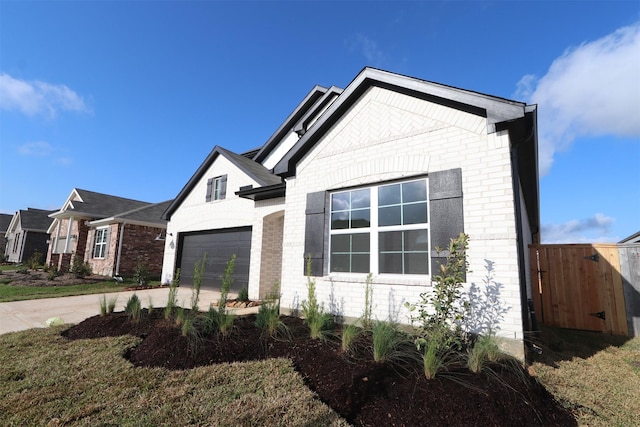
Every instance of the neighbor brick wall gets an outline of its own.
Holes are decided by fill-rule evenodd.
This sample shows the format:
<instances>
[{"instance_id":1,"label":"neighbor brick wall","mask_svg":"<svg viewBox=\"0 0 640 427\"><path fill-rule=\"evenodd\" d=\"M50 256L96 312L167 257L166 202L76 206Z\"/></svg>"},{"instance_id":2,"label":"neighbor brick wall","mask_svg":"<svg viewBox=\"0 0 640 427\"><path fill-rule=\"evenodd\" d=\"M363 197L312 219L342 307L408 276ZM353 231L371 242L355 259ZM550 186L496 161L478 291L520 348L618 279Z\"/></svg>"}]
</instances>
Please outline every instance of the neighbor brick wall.
<instances>
[{"instance_id":1,"label":"neighbor brick wall","mask_svg":"<svg viewBox=\"0 0 640 427\"><path fill-rule=\"evenodd\" d=\"M498 335L523 340L520 304L515 214L510 164L509 137L506 132L487 134L487 123L485 118L380 88L373 87L361 98L298 165L296 176L287 180L286 206L284 219L283 264L282 279L283 307L296 309L306 297L306 280L303 269L304 260L305 212L307 193L375 183L455 168L462 168L462 175L465 231L470 237L468 258L470 265L466 286L486 287L487 259L493 263L493 280L500 285L500 300L504 310L499 321ZM391 318L407 324L409 314L403 302L417 303L420 299L420 294L431 289L431 283L419 278L390 279L375 276L373 286L373 316L381 320ZM335 312L348 317L360 317L364 309L365 274L343 275L316 278L318 299Z\"/></svg>"},{"instance_id":2,"label":"neighbor brick wall","mask_svg":"<svg viewBox=\"0 0 640 427\"><path fill-rule=\"evenodd\" d=\"M122 245L119 274L124 277L129 277L133 276L137 264L139 260L145 264L151 277L159 278L162 271L164 241L159 240L155 240L159 233L164 232L163 228L126 224L124 230Z\"/></svg>"}]
</instances>

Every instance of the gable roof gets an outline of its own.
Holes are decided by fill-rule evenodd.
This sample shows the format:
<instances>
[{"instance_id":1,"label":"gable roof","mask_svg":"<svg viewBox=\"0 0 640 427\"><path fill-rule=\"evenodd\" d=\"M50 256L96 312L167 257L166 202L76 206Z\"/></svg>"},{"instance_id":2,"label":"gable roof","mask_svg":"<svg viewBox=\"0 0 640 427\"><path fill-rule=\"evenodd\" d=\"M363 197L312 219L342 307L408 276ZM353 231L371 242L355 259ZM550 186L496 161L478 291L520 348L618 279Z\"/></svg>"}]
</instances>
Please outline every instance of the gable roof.
<instances>
[{"instance_id":1,"label":"gable roof","mask_svg":"<svg viewBox=\"0 0 640 427\"><path fill-rule=\"evenodd\" d=\"M2 233L6 232L13 216L9 214L0 214L0 233Z\"/></svg>"},{"instance_id":2,"label":"gable roof","mask_svg":"<svg viewBox=\"0 0 640 427\"><path fill-rule=\"evenodd\" d=\"M15 230L19 224L20 228L25 231L46 232L52 221L52 219L48 216L54 211L31 208L27 208L26 210L20 210L15 213L10 222L7 228L7 231L11 230Z\"/></svg>"},{"instance_id":3,"label":"gable roof","mask_svg":"<svg viewBox=\"0 0 640 427\"><path fill-rule=\"evenodd\" d=\"M221 155L231 162L235 166L244 173L262 186L269 186L283 182L281 178L273 174L259 163L245 156L234 153L219 146L215 146L214 148L179 193L175 199L171 202L162 216L163 219L169 220L171 216L197 184L202 178L214 161Z\"/></svg>"},{"instance_id":4,"label":"gable roof","mask_svg":"<svg viewBox=\"0 0 640 427\"><path fill-rule=\"evenodd\" d=\"M487 118L489 134L500 129L500 124L524 117L527 105L522 103L424 80L372 68L366 67L354 79L308 132L304 134L294 146L280 161L273 169L274 173L283 177L294 176L296 164L315 144L346 112L372 86L382 87L397 92L461 110Z\"/></svg>"},{"instance_id":5,"label":"gable roof","mask_svg":"<svg viewBox=\"0 0 640 427\"><path fill-rule=\"evenodd\" d=\"M90 223L91 226L95 226L106 225L112 223L127 223L165 228L167 221L161 217L173 200L168 200L166 201L154 204L149 204L139 208L117 214L110 217L98 219Z\"/></svg>"},{"instance_id":6,"label":"gable roof","mask_svg":"<svg viewBox=\"0 0 640 427\"><path fill-rule=\"evenodd\" d=\"M61 209L51 214L50 217L55 218L64 218L73 216L98 219L103 218L149 205L151 203L142 201L119 197L81 189L74 189ZM80 200L74 200L74 194Z\"/></svg>"},{"instance_id":7,"label":"gable roof","mask_svg":"<svg viewBox=\"0 0 640 427\"><path fill-rule=\"evenodd\" d=\"M623 244L640 243L640 231L637 232L625 238L618 242L619 244Z\"/></svg>"}]
</instances>

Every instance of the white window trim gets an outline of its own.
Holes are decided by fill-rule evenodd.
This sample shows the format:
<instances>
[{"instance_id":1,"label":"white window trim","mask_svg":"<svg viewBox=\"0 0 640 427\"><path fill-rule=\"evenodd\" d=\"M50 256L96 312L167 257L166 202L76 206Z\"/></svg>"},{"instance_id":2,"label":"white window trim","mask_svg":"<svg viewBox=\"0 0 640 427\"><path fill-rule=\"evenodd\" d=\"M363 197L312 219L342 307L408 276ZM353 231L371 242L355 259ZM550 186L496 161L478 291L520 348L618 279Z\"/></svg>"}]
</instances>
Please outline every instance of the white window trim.
<instances>
[{"instance_id":1,"label":"white window trim","mask_svg":"<svg viewBox=\"0 0 640 427\"><path fill-rule=\"evenodd\" d=\"M109 227L102 227L96 228L95 235L95 241L93 247L93 259L105 259L108 254L108 241ZM102 247L102 256L96 256L98 246ZM99 236L101 231L104 231L103 237L103 241L99 241Z\"/></svg>"},{"instance_id":2,"label":"white window trim","mask_svg":"<svg viewBox=\"0 0 640 427\"><path fill-rule=\"evenodd\" d=\"M212 185L212 201L217 201L224 200L220 198L220 192L221 194L223 176L219 176L214 178Z\"/></svg>"},{"instance_id":3,"label":"white window trim","mask_svg":"<svg viewBox=\"0 0 640 427\"><path fill-rule=\"evenodd\" d=\"M411 282L431 278L431 233L430 226L431 222L429 204L429 185L427 176L396 181L383 182L373 185L334 191L330 193L329 212L329 244L328 252L329 276L334 279L345 278L367 275L369 273L349 272L331 272L331 235L347 234L368 233L370 237L370 273L377 278L382 278L384 282L397 280L401 282ZM428 256L429 274L397 274L379 272L379 232L394 231L423 230L426 228L428 235ZM427 218L427 224L419 224L399 225L378 227L378 189L382 186L412 182L424 179L426 186ZM346 193L363 189L370 189L370 227L339 229L331 230L331 218L333 198L334 194Z\"/></svg>"}]
</instances>

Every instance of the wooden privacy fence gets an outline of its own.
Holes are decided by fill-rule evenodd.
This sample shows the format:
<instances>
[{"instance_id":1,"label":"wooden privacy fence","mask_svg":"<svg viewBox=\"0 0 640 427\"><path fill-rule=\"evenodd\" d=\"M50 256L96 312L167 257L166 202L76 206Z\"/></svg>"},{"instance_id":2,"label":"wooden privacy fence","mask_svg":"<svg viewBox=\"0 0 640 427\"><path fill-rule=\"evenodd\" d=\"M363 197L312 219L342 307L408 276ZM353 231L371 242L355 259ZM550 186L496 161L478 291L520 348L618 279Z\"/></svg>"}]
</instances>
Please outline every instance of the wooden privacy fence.
<instances>
[{"instance_id":1,"label":"wooden privacy fence","mask_svg":"<svg viewBox=\"0 0 640 427\"><path fill-rule=\"evenodd\" d=\"M537 320L544 324L567 328L597 331L618 335L639 335L635 325L640 317L640 307L629 298L638 296L638 283L630 283L629 277L633 276L632 282L637 280L637 262L629 266L628 255L637 258L638 247L625 248L614 244L556 244L552 245L530 245L532 287L533 299ZM624 272L621 268L621 253L623 258ZM628 300L628 307L625 306L625 296ZM629 274L628 268L634 270Z\"/></svg>"}]
</instances>

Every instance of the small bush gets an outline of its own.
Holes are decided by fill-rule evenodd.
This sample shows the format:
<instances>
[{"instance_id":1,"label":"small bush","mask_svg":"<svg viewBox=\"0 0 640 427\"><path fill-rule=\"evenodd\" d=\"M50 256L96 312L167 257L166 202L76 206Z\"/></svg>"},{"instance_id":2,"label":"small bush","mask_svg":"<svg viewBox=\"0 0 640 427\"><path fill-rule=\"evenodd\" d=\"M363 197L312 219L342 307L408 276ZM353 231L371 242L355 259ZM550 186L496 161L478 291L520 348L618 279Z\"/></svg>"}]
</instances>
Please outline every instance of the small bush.
<instances>
[{"instance_id":1,"label":"small bush","mask_svg":"<svg viewBox=\"0 0 640 427\"><path fill-rule=\"evenodd\" d=\"M248 291L247 287L244 287L239 291L237 299L240 301L245 302L249 301L249 298Z\"/></svg>"},{"instance_id":2,"label":"small bush","mask_svg":"<svg viewBox=\"0 0 640 427\"><path fill-rule=\"evenodd\" d=\"M361 333L361 329L354 323L348 324L350 325L343 326L341 334L341 348L344 353L352 353L354 349L354 346Z\"/></svg>"},{"instance_id":3,"label":"small bush","mask_svg":"<svg viewBox=\"0 0 640 427\"><path fill-rule=\"evenodd\" d=\"M472 372L477 373L482 372L488 361L489 362L496 362L501 359L502 353L498 345L498 343L494 335L490 334L484 335L478 337L473 346L467 353L467 366Z\"/></svg>"},{"instance_id":4,"label":"small bush","mask_svg":"<svg viewBox=\"0 0 640 427\"><path fill-rule=\"evenodd\" d=\"M108 300L107 301L106 295L102 295L100 299L100 316L104 317L105 316L109 314L112 314L115 308L117 301L117 297L113 297Z\"/></svg>"},{"instance_id":5,"label":"small bush","mask_svg":"<svg viewBox=\"0 0 640 427\"><path fill-rule=\"evenodd\" d=\"M194 267L193 276L192 294L191 303L191 307L192 311L197 312L199 304L199 296L202 282L204 277L207 257L207 253L204 253L203 258L195 263Z\"/></svg>"},{"instance_id":6,"label":"small bush","mask_svg":"<svg viewBox=\"0 0 640 427\"><path fill-rule=\"evenodd\" d=\"M76 254L73 258L72 265L70 271L73 274L78 278L86 277L92 274L92 270L91 266L88 262L84 262L82 257Z\"/></svg>"},{"instance_id":7,"label":"small bush","mask_svg":"<svg viewBox=\"0 0 640 427\"><path fill-rule=\"evenodd\" d=\"M302 302L302 310L304 318L304 322L310 329L310 337L313 339L324 339L333 328L333 316L329 313L325 313L322 305L318 303L315 288L315 280L311 280L311 258L307 257L307 292L308 290L307 300Z\"/></svg>"},{"instance_id":8,"label":"small bush","mask_svg":"<svg viewBox=\"0 0 640 427\"><path fill-rule=\"evenodd\" d=\"M134 274L133 278L136 283L140 286L146 286L149 280L149 273L148 269L146 265L139 257L136 266L134 270Z\"/></svg>"},{"instance_id":9,"label":"small bush","mask_svg":"<svg viewBox=\"0 0 640 427\"><path fill-rule=\"evenodd\" d=\"M433 331L428 340L422 342L422 348L423 352L422 356L423 360L423 371L426 379L431 379L435 378L437 374L443 370L447 365L451 350L448 346L446 336L448 332L441 332Z\"/></svg>"},{"instance_id":10,"label":"small bush","mask_svg":"<svg viewBox=\"0 0 640 427\"><path fill-rule=\"evenodd\" d=\"M416 353L411 338L406 334L398 329L397 325L393 322L375 321L371 329L373 352L373 358L375 362L382 363L402 364L416 358Z\"/></svg>"},{"instance_id":11,"label":"small bush","mask_svg":"<svg viewBox=\"0 0 640 427\"><path fill-rule=\"evenodd\" d=\"M29 259L27 260L26 265L29 269L34 270L38 269L41 265L43 256L42 255L39 251L35 251Z\"/></svg>"},{"instance_id":12,"label":"small bush","mask_svg":"<svg viewBox=\"0 0 640 427\"><path fill-rule=\"evenodd\" d=\"M186 311L184 307L180 306L178 306L176 310L175 322L177 326L182 326L185 320L186 316Z\"/></svg>"},{"instance_id":13,"label":"small bush","mask_svg":"<svg viewBox=\"0 0 640 427\"><path fill-rule=\"evenodd\" d=\"M142 310L141 302L138 296L134 293L128 300L125 306L125 312L128 316L130 320L134 322L138 322L141 318Z\"/></svg>"},{"instance_id":14,"label":"small bush","mask_svg":"<svg viewBox=\"0 0 640 427\"><path fill-rule=\"evenodd\" d=\"M52 281L56 279L54 278L61 276L62 274L58 269L58 267L54 265L54 266L50 268L47 275L47 279L50 281Z\"/></svg>"},{"instance_id":15,"label":"small bush","mask_svg":"<svg viewBox=\"0 0 640 427\"><path fill-rule=\"evenodd\" d=\"M164 315L165 319L169 319L173 312L174 308L177 304L177 289L179 285L180 275L180 269L177 269L170 284L168 298L167 303L164 310Z\"/></svg>"},{"instance_id":16,"label":"small bush","mask_svg":"<svg viewBox=\"0 0 640 427\"><path fill-rule=\"evenodd\" d=\"M256 319L256 326L260 328L270 336L274 336L280 332L287 336L290 335L286 325L280 320L280 299L279 284L276 283L273 289L265 298L259 309Z\"/></svg>"}]
</instances>

